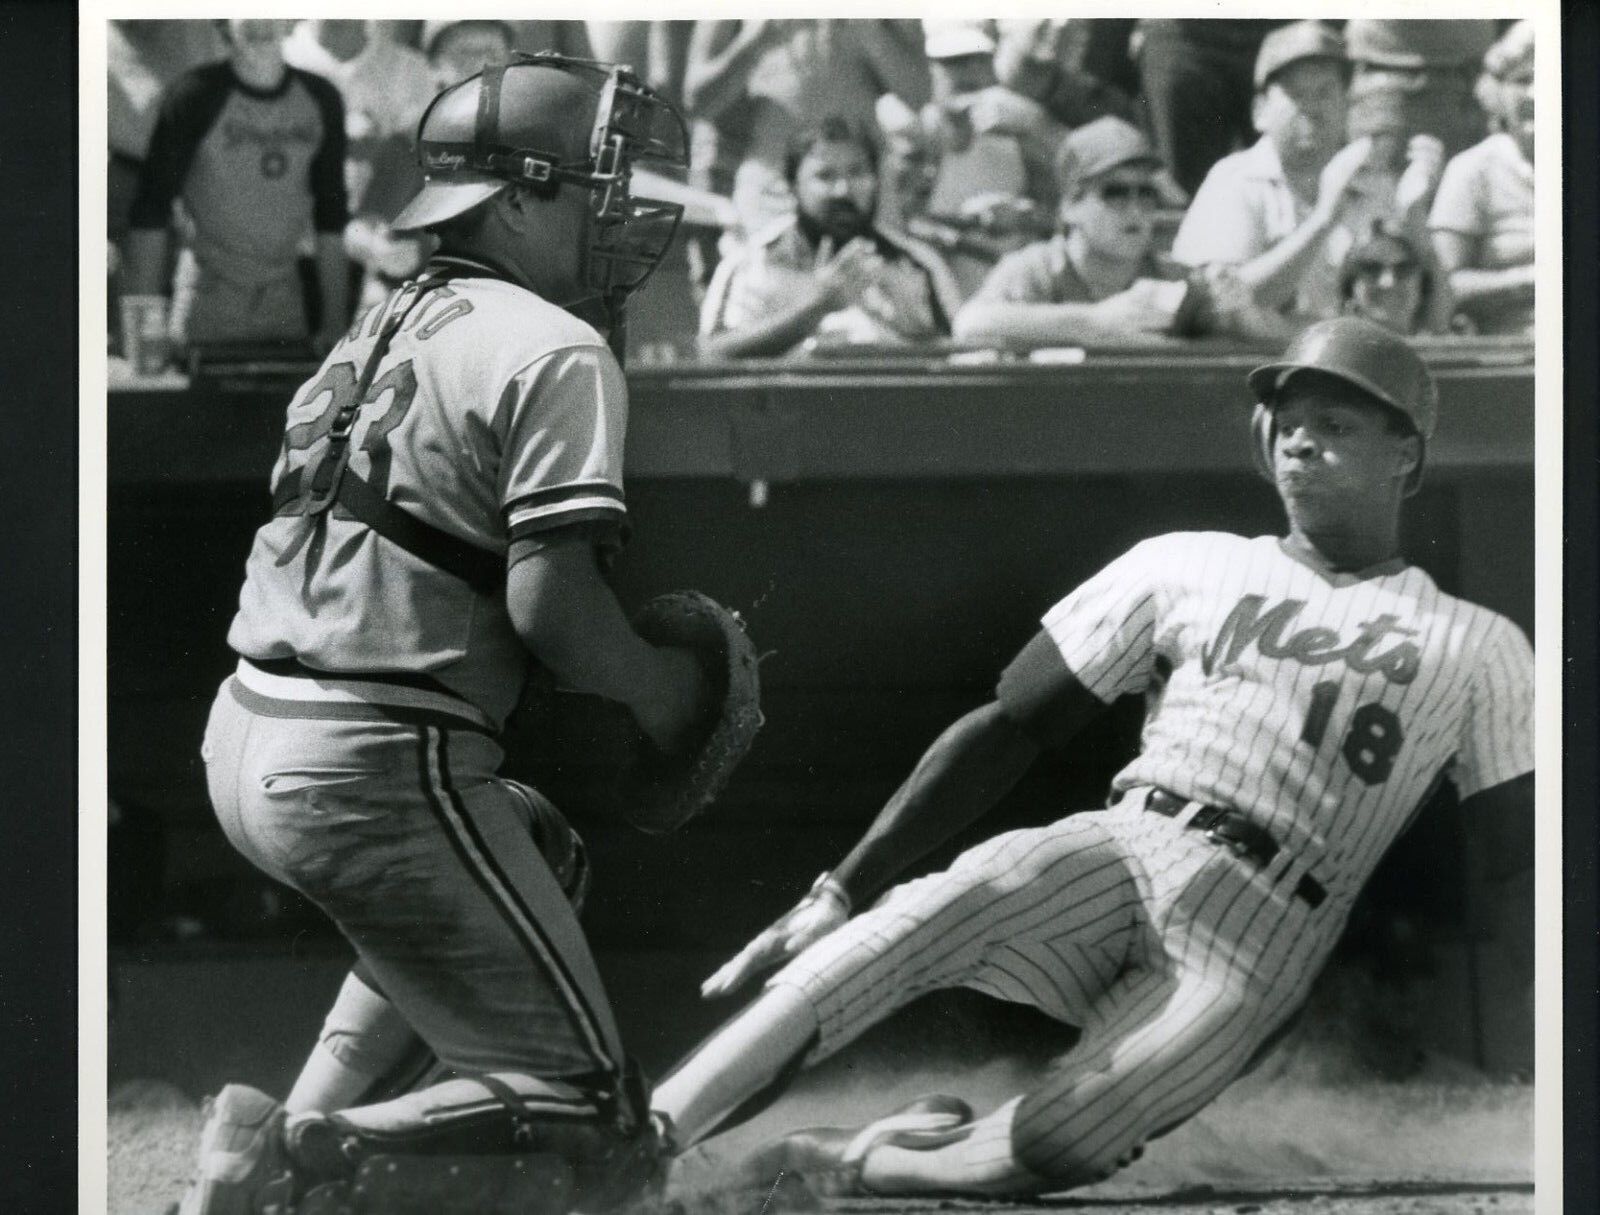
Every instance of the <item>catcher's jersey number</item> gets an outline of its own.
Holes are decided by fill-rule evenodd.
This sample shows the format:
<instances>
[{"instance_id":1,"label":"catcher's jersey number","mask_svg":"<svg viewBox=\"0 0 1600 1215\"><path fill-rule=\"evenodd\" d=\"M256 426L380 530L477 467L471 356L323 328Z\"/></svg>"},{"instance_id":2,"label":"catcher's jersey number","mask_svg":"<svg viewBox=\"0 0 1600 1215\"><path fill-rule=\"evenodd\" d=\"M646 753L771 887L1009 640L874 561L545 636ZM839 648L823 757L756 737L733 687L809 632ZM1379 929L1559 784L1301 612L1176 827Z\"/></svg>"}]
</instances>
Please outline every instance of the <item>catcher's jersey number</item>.
<instances>
[{"instance_id":1,"label":"catcher's jersey number","mask_svg":"<svg viewBox=\"0 0 1600 1215\"><path fill-rule=\"evenodd\" d=\"M370 458L370 469L365 478L380 496L387 492L391 461L387 437L403 420L413 403L418 385L411 359L396 365L372 383L361 404L362 408L380 403L386 395L391 397L388 407L381 415L366 419L366 430L358 448ZM357 368L352 361L331 364L306 394L308 405L327 393L328 403L319 416L286 429L284 445L286 452L306 449L327 435L338 412L353 403L358 384Z\"/></svg>"},{"instance_id":2,"label":"catcher's jersey number","mask_svg":"<svg viewBox=\"0 0 1600 1215\"><path fill-rule=\"evenodd\" d=\"M1360 705L1354 712L1341 749L1345 761L1358 778L1368 785L1380 784L1391 775L1395 758L1404 740L1404 734L1397 716L1378 702ZM1300 738L1315 751L1320 747L1341 689L1336 680L1316 683L1311 690L1311 703Z\"/></svg>"}]
</instances>

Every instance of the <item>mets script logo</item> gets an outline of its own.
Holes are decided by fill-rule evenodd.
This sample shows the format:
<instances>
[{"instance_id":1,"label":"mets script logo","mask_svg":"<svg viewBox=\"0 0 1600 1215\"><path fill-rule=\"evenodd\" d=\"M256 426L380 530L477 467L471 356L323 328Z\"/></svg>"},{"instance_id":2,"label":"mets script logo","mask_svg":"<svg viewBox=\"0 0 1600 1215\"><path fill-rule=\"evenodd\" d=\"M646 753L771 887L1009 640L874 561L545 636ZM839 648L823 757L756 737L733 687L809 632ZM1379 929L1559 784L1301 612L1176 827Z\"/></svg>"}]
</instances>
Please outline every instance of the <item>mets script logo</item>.
<instances>
[{"instance_id":1,"label":"mets script logo","mask_svg":"<svg viewBox=\"0 0 1600 1215\"><path fill-rule=\"evenodd\" d=\"M1415 636L1415 630L1401 627L1399 616L1383 614L1361 624L1354 638L1347 640L1331 628L1314 626L1290 632L1291 626L1307 602L1290 598L1264 611L1265 596L1249 595L1242 597L1224 621L1213 643L1202 651L1202 668L1209 676L1217 666L1226 667L1236 662L1253 642L1265 657L1293 660L1307 666L1320 666L1342 660L1354 672L1365 674L1377 672L1396 684L1408 684L1416 678L1420 663L1420 652L1416 644L1402 638Z\"/></svg>"}]
</instances>

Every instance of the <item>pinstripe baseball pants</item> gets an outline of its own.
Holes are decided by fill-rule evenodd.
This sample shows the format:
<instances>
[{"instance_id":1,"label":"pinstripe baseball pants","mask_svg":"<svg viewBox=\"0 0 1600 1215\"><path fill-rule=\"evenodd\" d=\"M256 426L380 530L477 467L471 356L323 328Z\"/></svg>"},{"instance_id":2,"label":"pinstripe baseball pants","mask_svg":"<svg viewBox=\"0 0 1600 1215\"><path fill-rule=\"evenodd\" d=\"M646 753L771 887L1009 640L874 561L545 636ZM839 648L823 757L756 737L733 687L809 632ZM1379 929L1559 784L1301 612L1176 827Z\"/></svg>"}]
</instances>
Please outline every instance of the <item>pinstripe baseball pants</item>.
<instances>
[{"instance_id":1,"label":"pinstripe baseball pants","mask_svg":"<svg viewBox=\"0 0 1600 1215\"><path fill-rule=\"evenodd\" d=\"M503 754L487 734L419 721L305 718L257 697L247 709L228 680L214 701L203 748L211 797L221 825L235 847L264 872L304 893L331 916L354 945L385 994L445 1066L462 1073L523 1072L546 1078L620 1071L623 1054L610 1006L573 909L531 837L530 808L521 794L494 776Z\"/></svg>"},{"instance_id":2,"label":"pinstripe baseball pants","mask_svg":"<svg viewBox=\"0 0 1600 1215\"><path fill-rule=\"evenodd\" d=\"M1048 827L1006 833L965 852L947 871L905 883L793 960L772 981L802 990L816 1009L821 1034L811 1062L838 1050L872 1024L924 993L960 985L1009 1001L1028 1003L1081 1030L1083 1035L1015 1109L1009 1142L995 1146L1039 1176L1074 1186L1112 1173L1130 1150L1192 1116L1236 1077L1265 1039L1301 1004L1343 917L1316 911L1227 850L1182 827L1192 809L1176 820L1143 811L1144 792L1137 790L1112 809L1074 815Z\"/></svg>"}]
</instances>

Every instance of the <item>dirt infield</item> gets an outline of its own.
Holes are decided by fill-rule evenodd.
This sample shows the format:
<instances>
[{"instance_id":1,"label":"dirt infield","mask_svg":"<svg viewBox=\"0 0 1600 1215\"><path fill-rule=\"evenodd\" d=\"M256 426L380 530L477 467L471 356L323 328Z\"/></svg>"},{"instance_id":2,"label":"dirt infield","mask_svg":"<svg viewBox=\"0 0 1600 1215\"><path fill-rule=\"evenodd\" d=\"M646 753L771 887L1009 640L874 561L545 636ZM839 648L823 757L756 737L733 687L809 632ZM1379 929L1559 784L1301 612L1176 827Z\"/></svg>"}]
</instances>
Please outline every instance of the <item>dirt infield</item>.
<instances>
[{"instance_id":1,"label":"dirt infield","mask_svg":"<svg viewBox=\"0 0 1600 1215\"><path fill-rule=\"evenodd\" d=\"M1114 1211L1121 1215L1248 1215L1458 1215L1532 1215L1532 1088L1452 1079L1398 1084L1322 1084L1280 1073L1247 1077L1198 1117L1150 1146L1143 1159L1108 1182L1040 1203L1003 1205L1006 1211ZM670 1193L693 1215L765 1215L800 1209L894 1215L993 1209L997 1205L958 1200L820 1199L791 1177L766 1192L730 1192L725 1181L745 1152L772 1135L798 1126L861 1123L921 1093L941 1089L958 1092L980 1109L989 1108L1028 1083L1031 1065L998 1063L958 1074L906 1075L839 1067L800 1082L785 1100L746 1125L686 1154L674 1171ZM168 1085L129 1084L113 1093L109 1118L109 1215L156 1215L178 1196L191 1167L200 1107Z\"/></svg>"},{"instance_id":2,"label":"dirt infield","mask_svg":"<svg viewBox=\"0 0 1600 1215\"><path fill-rule=\"evenodd\" d=\"M1141 1161L1104 1183L1039 1203L1004 1206L1007 1211L1059 1210L1114 1211L1121 1215L1163 1215L1170 1212L1280 1215L1413 1215L1474 1212L1514 1215L1533 1212L1531 1086L1497 1085L1459 1079L1448 1082L1327 1084L1299 1079L1291 1069L1245 1078L1202 1114L1149 1147ZM793 1126L864 1122L920 1094L942 1088L961 1094L983 1110L1028 1085L1031 1067L996 1064L955 1076L850 1075L842 1070L797 1087L786 1101L747 1125L685 1156L676 1177L685 1194L723 1215L746 1215L746 1206L717 1195L717 1178L756 1143ZM772 1195L772 1208L816 1207L881 1215L994 1208L996 1204L955 1200L818 1200L786 1179Z\"/></svg>"}]
</instances>

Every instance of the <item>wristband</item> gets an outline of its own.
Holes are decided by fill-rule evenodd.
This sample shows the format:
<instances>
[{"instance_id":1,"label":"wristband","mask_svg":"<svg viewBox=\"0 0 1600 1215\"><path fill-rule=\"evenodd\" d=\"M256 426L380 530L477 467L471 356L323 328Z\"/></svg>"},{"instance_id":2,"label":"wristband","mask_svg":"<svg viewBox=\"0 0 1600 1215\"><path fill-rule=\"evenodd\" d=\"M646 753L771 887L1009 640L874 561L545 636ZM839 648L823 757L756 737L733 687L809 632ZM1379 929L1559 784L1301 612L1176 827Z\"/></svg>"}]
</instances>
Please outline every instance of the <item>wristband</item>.
<instances>
[{"instance_id":1,"label":"wristband","mask_svg":"<svg viewBox=\"0 0 1600 1215\"><path fill-rule=\"evenodd\" d=\"M814 882L809 892L809 897L830 897L836 900L847 917L852 913L852 903L848 893L840 882L832 875L831 871L824 871Z\"/></svg>"}]
</instances>

